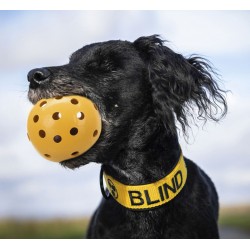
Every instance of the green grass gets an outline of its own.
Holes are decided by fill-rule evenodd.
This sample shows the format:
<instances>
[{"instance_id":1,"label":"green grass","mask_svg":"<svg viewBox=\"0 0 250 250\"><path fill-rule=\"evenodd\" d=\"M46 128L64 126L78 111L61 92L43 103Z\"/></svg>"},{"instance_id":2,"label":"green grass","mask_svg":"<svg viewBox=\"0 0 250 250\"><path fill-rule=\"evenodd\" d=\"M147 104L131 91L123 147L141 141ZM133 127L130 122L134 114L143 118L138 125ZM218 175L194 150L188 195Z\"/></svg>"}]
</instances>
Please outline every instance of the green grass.
<instances>
[{"instance_id":1,"label":"green grass","mask_svg":"<svg viewBox=\"0 0 250 250\"><path fill-rule=\"evenodd\" d=\"M225 207L221 209L220 214L219 224L222 226L226 227L230 227L237 228L247 231L250 233L250 205L246 205L246 206Z\"/></svg>"},{"instance_id":2,"label":"green grass","mask_svg":"<svg viewBox=\"0 0 250 250\"><path fill-rule=\"evenodd\" d=\"M241 215L243 216L238 215L234 215L234 216L227 217L227 216L221 218L220 221L220 225L224 226L237 228L245 230L250 232L250 215Z\"/></svg>"},{"instance_id":3,"label":"green grass","mask_svg":"<svg viewBox=\"0 0 250 250\"><path fill-rule=\"evenodd\" d=\"M0 239L80 239L85 238L87 226L89 222L89 220L85 218L79 219L67 219L59 220L61 219L49 220L18 220L0 220Z\"/></svg>"},{"instance_id":4,"label":"green grass","mask_svg":"<svg viewBox=\"0 0 250 250\"><path fill-rule=\"evenodd\" d=\"M89 222L89 218L80 218L76 219L64 219L42 220L17 220L11 219L7 220L0 220L0 239L80 239L85 238L86 234L86 230ZM219 226L226 227L238 228L246 231L250 233L250 205L246 206L228 207L223 207L220 212Z\"/></svg>"}]
</instances>

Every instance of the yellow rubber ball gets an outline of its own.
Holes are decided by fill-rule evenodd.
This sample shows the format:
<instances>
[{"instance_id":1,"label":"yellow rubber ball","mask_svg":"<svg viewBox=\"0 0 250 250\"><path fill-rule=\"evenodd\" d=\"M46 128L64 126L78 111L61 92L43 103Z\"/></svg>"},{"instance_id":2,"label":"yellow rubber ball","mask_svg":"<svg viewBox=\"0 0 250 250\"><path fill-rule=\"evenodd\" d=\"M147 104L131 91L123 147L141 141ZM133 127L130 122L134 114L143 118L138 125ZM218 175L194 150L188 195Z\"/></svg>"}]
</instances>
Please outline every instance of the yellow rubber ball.
<instances>
[{"instance_id":1,"label":"yellow rubber ball","mask_svg":"<svg viewBox=\"0 0 250 250\"><path fill-rule=\"evenodd\" d=\"M28 137L31 142L40 155L47 159L55 162L59 162L76 157L84 153L92 147L97 141L101 133L101 116L96 105L90 100L84 97L78 96L65 96L61 97L57 97L48 99L43 99L36 103L29 114L27 122L27 131Z\"/></svg>"}]
</instances>

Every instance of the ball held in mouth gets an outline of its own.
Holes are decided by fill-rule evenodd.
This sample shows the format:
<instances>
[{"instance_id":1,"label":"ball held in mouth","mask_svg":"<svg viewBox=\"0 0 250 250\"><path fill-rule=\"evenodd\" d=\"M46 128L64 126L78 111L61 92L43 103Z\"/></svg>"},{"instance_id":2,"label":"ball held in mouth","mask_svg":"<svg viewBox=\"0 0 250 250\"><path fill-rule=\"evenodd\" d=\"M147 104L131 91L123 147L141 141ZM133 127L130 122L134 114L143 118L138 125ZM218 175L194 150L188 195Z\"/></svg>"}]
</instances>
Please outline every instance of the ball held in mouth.
<instances>
[{"instance_id":1,"label":"ball held in mouth","mask_svg":"<svg viewBox=\"0 0 250 250\"><path fill-rule=\"evenodd\" d=\"M96 143L100 136L102 127L101 120L101 116L96 105L90 100L81 96L65 96L59 97L44 99L37 102L32 109L29 114L27 122L27 131L28 137L31 142L40 155L50 161L59 162L79 156L87 151Z\"/></svg>"}]
</instances>

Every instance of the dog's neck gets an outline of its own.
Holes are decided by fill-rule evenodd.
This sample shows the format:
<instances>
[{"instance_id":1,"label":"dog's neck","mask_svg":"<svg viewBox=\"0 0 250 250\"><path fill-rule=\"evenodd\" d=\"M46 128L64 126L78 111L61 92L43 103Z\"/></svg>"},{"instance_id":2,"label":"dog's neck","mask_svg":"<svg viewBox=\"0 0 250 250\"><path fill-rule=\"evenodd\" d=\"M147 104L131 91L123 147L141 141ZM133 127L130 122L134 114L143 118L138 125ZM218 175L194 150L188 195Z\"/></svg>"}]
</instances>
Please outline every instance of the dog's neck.
<instances>
[{"instance_id":1,"label":"dog's neck","mask_svg":"<svg viewBox=\"0 0 250 250\"><path fill-rule=\"evenodd\" d=\"M103 170L117 180L130 185L138 185L156 181L167 175L172 169L174 167L180 156L180 147L178 141L177 135L173 135L167 132L163 126L156 124L154 119L149 119L145 122L141 122L139 127L137 124L131 128L131 134L128 135L128 140L123 146L115 158L107 164L103 164ZM149 129L150 133L146 132Z\"/></svg>"}]
</instances>

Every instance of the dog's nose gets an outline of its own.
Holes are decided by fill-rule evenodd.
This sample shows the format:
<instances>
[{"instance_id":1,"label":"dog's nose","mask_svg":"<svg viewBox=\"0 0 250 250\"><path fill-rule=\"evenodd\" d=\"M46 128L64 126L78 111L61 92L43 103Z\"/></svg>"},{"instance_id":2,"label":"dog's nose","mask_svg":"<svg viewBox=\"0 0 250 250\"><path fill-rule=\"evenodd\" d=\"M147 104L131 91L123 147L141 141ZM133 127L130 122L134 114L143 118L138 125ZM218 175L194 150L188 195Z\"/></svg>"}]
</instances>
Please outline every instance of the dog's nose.
<instances>
[{"instance_id":1,"label":"dog's nose","mask_svg":"<svg viewBox=\"0 0 250 250\"><path fill-rule=\"evenodd\" d=\"M30 71L27 76L28 80L30 83L30 88L35 89L39 87L44 81L45 80L51 75L51 73L48 69L44 68L37 68Z\"/></svg>"}]
</instances>

